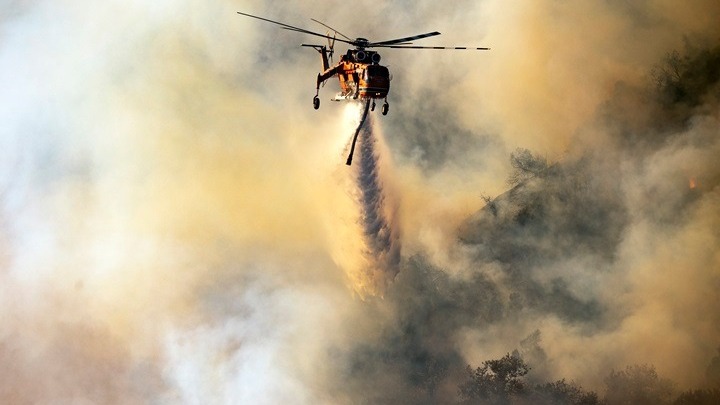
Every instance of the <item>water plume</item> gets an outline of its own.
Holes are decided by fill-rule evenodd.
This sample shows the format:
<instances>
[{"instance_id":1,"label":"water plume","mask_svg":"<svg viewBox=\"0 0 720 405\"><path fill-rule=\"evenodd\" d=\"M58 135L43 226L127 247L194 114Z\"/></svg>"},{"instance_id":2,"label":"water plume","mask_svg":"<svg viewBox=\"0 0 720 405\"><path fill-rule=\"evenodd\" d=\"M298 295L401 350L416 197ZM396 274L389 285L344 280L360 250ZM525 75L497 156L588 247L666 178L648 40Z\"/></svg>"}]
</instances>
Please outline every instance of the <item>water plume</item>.
<instances>
[{"instance_id":1,"label":"water plume","mask_svg":"<svg viewBox=\"0 0 720 405\"><path fill-rule=\"evenodd\" d=\"M390 281L397 274L400 257L400 251L399 230L395 221L397 214L397 206L385 189L387 185L383 180L383 171L389 169L388 165L383 165L382 159L388 159L382 149L379 125L369 116L362 130L362 136L360 146L361 157L357 175L357 184L360 192L359 199L361 210L361 221L368 255L375 271L382 271L378 276L384 282Z\"/></svg>"},{"instance_id":2,"label":"water plume","mask_svg":"<svg viewBox=\"0 0 720 405\"><path fill-rule=\"evenodd\" d=\"M341 167L347 172L345 186L352 201L354 213L350 224L356 234L355 243L345 245L342 249L355 249L352 262L341 264L351 279L353 289L362 296L373 295L382 295L387 284L397 275L400 258L400 233L397 219L398 207L397 197L393 196L390 172L392 170L387 149L379 126L370 113L363 122L363 109L352 105L347 108L353 112L347 116L348 120L360 126L357 134L358 146L354 164L351 168ZM348 143L345 153L351 147Z\"/></svg>"}]
</instances>

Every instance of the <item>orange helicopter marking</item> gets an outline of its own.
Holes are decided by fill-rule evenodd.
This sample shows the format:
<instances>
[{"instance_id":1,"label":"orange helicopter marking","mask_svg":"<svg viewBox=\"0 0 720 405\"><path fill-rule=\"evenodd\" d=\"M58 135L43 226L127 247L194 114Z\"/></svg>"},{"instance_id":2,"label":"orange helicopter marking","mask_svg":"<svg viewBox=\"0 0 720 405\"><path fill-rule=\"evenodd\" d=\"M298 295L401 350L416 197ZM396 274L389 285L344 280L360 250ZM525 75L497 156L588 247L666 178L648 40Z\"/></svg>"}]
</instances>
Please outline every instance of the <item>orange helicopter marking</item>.
<instances>
[{"instance_id":1,"label":"orange helicopter marking","mask_svg":"<svg viewBox=\"0 0 720 405\"><path fill-rule=\"evenodd\" d=\"M324 70L318 75L317 82L317 88L328 79L337 74L341 90L340 97L345 98L375 99L386 98L389 91L390 82L389 71L386 67L375 63L358 63L350 61L358 55L349 50L348 54L342 56L341 61L333 67L328 66L327 56L328 52L327 48L323 46L317 46L316 49L321 53ZM378 54L373 52L366 52L364 58L366 59ZM375 60L379 60L379 56Z\"/></svg>"}]
</instances>

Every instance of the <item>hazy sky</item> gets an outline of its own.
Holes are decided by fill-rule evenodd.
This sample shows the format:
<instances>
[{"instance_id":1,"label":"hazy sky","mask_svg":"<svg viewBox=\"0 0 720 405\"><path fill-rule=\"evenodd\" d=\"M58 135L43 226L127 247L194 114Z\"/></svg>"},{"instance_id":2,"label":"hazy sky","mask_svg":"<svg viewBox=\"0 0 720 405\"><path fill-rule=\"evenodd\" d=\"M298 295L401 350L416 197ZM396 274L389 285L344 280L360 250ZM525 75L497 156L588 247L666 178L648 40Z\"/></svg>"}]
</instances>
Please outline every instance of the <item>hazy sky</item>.
<instances>
[{"instance_id":1,"label":"hazy sky","mask_svg":"<svg viewBox=\"0 0 720 405\"><path fill-rule=\"evenodd\" d=\"M382 50L383 61L393 72L389 116L374 115L372 125L380 159L383 206L404 261L418 254L461 281L471 261L457 244L456 228L485 204L480 195L498 196L506 190L510 151L525 147L555 162L600 149L621 163L623 203L629 214L612 272L591 281L571 272L583 259L547 271L568 281L574 294L587 294L607 306L618 327L595 334L546 315L482 330L464 329L449 338L470 365L505 354L536 328L546 336L551 378L574 377L597 390L607 369L648 362L685 387L704 375L704 360L720 343L720 324L717 313L720 258L717 254L720 196L717 187L718 101L709 99L688 126L674 132L667 144L637 161L626 160L599 114L620 89L646 86L652 70L670 51L717 44L720 37L720 5L715 1L453 1L324 1L300 2L179 0L104 2L11 0L0 11L0 375L0 402L164 403L352 403L358 395L337 387L338 353L377 340L397 309L382 299L384 282L365 272L370 258L359 220L357 166L345 167L345 149L357 122L357 107L329 101L339 87L332 79L321 91L322 108L312 109L319 55L298 45L315 39L235 14L240 10L323 32L310 18L318 19L353 37L383 40L437 30L444 34L417 44L492 47L488 52ZM683 226L660 226L644 207L674 194L668 179L680 172L686 177L706 175L702 199ZM627 106L640 109L642 102L634 99Z\"/></svg>"}]
</instances>

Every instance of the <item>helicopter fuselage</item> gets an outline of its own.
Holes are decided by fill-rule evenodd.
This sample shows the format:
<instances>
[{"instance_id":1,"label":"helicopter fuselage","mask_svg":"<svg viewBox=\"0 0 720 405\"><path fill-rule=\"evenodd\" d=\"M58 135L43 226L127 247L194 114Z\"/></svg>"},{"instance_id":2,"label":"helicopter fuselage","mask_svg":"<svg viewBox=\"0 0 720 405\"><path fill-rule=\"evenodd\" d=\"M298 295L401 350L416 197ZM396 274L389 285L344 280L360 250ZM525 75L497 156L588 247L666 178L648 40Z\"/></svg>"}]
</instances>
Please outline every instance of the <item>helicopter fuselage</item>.
<instances>
[{"instance_id":1,"label":"helicopter fuselage","mask_svg":"<svg viewBox=\"0 0 720 405\"><path fill-rule=\"evenodd\" d=\"M337 74L341 90L333 100L368 99L386 99L390 86L390 74L387 67L379 64L381 57L377 52L362 49L348 50L337 64L329 67L327 48L319 45L316 49L321 53L323 68L317 79L317 87Z\"/></svg>"}]
</instances>

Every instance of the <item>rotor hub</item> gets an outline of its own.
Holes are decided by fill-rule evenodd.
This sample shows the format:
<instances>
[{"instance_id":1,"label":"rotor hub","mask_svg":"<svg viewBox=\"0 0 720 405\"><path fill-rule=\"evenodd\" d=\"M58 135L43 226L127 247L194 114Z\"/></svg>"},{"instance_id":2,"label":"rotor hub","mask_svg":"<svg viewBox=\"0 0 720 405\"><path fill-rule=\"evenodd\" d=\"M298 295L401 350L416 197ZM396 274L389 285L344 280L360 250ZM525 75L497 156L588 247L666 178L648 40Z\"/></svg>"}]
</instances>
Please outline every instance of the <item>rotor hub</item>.
<instances>
[{"instance_id":1,"label":"rotor hub","mask_svg":"<svg viewBox=\"0 0 720 405\"><path fill-rule=\"evenodd\" d=\"M359 49L363 49L367 47L370 43L371 42L367 39L358 37L354 42L354 45Z\"/></svg>"}]
</instances>

